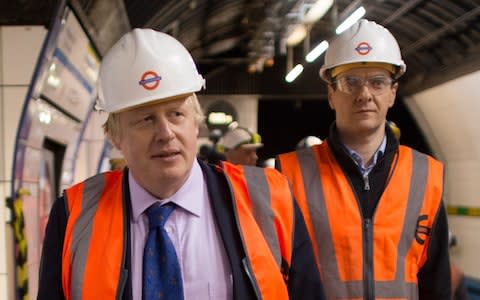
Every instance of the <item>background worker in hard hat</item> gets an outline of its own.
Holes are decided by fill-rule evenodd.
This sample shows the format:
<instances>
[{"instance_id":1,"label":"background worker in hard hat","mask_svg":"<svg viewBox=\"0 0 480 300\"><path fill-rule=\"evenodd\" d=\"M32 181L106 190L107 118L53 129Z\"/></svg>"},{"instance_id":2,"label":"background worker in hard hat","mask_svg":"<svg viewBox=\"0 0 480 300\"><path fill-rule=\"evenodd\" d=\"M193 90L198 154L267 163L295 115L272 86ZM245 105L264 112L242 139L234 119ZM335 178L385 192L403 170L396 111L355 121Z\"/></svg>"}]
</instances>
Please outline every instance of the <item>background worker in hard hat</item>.
<instances>
[{"instance_id":1,"label":"background worker in hard hat","mask_svg":"<svg viewBox=\"0 0 480 300\"><path fill-rule=\"evenodd\" d=\"M321 144L322 142L323 141L319 138L318 137L309 135L301 139L297 144L295 148L296 148L296 150L312 147L312 146Z\"/></svg>"},{"instance_id":2,"label":"background worker in hard hat","mask_svg":"<svg viewBox=\"0 0 480 300\"><path fill-rule=\"evenodd\" d=\"M335 114L335 121L332 125L328 138L320 145L279 156L279 167L291 180L295 196L303 212L314 246L321 272L327 299L450 299L450 281L447 218L442 200L443 178L443 165L431 157L400 145L386 123L387 112L393 106L399 85L397 79L407 70L397 42L391 33L382 26L367 20L360 20L330 43L319 75L328 84L328 101Z\"/></svg>"},{"instance_id":3,"label":"background worker in hard hat","mask_svg":"<svg viewBox=\"0 0 480 300\"><path fill-rule=\"evenodd\" d=\"M222 131L219 129L213 129L209 135L209 143L206 143L200 146L197 157L205 162L213 164L218 164L222 161L225 160L225 156L217 150L217 146L218 142L222 135Z\"/></svg>"},{"instance_id":4,"label":"background worker in hard hat","mask_svg":"<svg viewBox=\"0 0 480 300\"><path fill-rule=\"evenodd\" d=\"M125 166L126 168L126 161L123 155L118 149L114 148L110 151L109 158L110 169L111 171L116 170L122 170Z\"/></svg>"},{"instance_id":5,"label":"background worker in hard hat","mask_svg":"<svg viewBox=\"0 0 480 300\"><path fill-rule=\"evenodd\" d=\"M257 149L264 146L261 142L261 136L257 133L255 133L244 127L240 126L234 126L226 131L220 139L218 143L219 151L225 155L226 160L234 164L256 166L258 158L257 153Z\"/></svg>"},{"instance_id":6,"label":"background worker in hard hat","mask_svg":"<svg viewBox=\"0 0 480 300\"><path fill-rule=\"evenodd\" d=\"M468 295L467 289L465 281L465 275L463 271L452 261L450 262L451 278L452 300L469 300L470 298ZM452 251L457 245L457 239L454 233L449 229L449 249Z\"/></svg>"},{"instance_id":7,"label":"background worker in hard hat","mask_svg":"<svg viewBox=\"0 0 480 300\"><path fill-rule=\"evenodd\" d=\"M225 163L221 166L207 165L196 158L198 132L203 116L196 94L204 85L204 80L198 72L191 56L184 46L171 36L149 29L135 29L122 37L105 55L100 70L100 79L103 96L99 106L110 114L104 126L108 136L126 159L128 168L120 171L99 174L69 188L53 207L47 228L42 257L38 299L196 299L322 299L322 289L309 238L301 214L292 197L286 178L274 169L250 168L244 171L243 167Z\"/></svg>"},{"instance_id":8,"label":"background worker in hard hat","mask_svg":"<svg viewBox=\"0 0 480 300\"><path fill-rule=\"evenodd\" d=\"M392 133L397 140L399 141L401 136L401 131L397 124L395 122L388 120L387 119L386 123Z\"/></svg>"}]
</instances>

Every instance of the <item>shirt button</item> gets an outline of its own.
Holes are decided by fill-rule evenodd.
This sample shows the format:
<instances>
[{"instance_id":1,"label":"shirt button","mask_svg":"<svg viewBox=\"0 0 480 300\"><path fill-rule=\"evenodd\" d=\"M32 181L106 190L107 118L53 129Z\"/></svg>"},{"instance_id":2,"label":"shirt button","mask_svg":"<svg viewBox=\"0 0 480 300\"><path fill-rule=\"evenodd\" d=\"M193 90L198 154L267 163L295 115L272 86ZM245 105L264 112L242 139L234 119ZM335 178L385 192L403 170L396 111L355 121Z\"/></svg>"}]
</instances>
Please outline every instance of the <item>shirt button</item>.
<instances>
[{"instance_id":1,"label":"shirt button","mask_svg":"<svg viewBox=\"0 0 480 300\"><path fill-rule=\"evenodd\" d=\"M173 228L171 226L167 226L165 229L166 232L168 233L172 233L173 232Z\"/></svg>"}]
</instances>

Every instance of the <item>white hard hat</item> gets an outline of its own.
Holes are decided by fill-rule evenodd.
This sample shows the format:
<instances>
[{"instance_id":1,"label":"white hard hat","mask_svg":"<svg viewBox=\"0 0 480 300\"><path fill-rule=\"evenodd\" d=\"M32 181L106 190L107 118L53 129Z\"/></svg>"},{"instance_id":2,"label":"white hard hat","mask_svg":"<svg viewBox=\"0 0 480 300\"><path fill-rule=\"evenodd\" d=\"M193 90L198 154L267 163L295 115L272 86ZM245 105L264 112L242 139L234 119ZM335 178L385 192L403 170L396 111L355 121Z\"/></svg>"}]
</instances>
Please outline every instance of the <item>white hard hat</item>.
<instances>
[{"instance_id":1,"label":"white hard hat","mask_svg":"<svg viewBox=\"0 0 480 300\"><path fill-rule=\"evenodd\" d=\"M391 65L395 67L393 70L395 78L398 78L406 72L406 65L402 59L399 46L393 35L384 27L366 19L361 19L347 30L338 36L331 42L329 47L326 52L324 65L320 68L320 75L323 80L329 82L331 78L331 74L327 71L338 66L361 63L367 63L372 66Z\"/></svg>"},{"instance_id":2,"label":"white hard hat","mask_svg":"<svg viewBox=\"0 0 480 300\"><path fill-rule=\"evenodd\" d=\"M254 133L246 128L238 126L238 127L230 129L221 137L217 145L219 151L226 151L238 148L238 147L251 148L257 149L263 146L263 143L261 143L261 137L258 133Z\"/></svg>"},{"instance_id":3,"label":"white hard hat","mask_svg":"<svg viewBox=\"0 0 480 300\"><path fill-rule=\"evenodd\" d=\"M97 105L100 109L110 112L115 112L153 101L174 97L199 91L205 86L205 80L198 72L194 62L188 50L176 39L166 34L150 29L136 29L124 35L108 52L103 59L100 69L100 89L101 93Z\"/></svg>"},{"instance_id":4,"label":"white hard hat","mask_svg":"<svg viewBox=\"0 0 480 300\"><path fill-rule=\"evenodd\" d=\"M299 141L296 146L296 149L300 149L312 147L312 146L317 145L322 143L322 140L319 138L315 136L306 136Z\"/></svg>"},{"instance_id":5,"label":"white hard hat","mask_svg":"<svg viewBox=\"0 0 480 300\"><path fill-rule=\"evenodd\" d=\"M115 147L113 147L110 152L109 157L111 159L123 159L124 157L121 151L119 150Z\"/></svg>"}]
</instances>

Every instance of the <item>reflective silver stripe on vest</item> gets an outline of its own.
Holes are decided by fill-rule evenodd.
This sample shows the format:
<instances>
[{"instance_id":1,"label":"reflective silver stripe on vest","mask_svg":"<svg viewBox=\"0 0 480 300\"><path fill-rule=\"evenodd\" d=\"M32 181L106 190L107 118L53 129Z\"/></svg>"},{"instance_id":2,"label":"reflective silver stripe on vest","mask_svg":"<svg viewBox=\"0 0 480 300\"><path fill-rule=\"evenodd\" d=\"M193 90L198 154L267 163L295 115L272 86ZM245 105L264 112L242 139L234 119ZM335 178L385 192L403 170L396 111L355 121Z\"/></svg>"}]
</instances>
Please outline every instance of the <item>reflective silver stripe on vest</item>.
<instances>
[{"instance_id":1,"label":"reflective silver stripe on vest","mask_svg":"<svg viewBox=\"0 0 480 300\"><path fill-rule=\"evenodd\" d=\"M99 201L103 192L105 183L105 179L103 175L97 175L84 182L84 186L82 198L82 206L80 214L75 224L72 232L71 255L71 265L72 269L70 286L71 290L72 299L83 299L82 293L83 289L83 280L88 253L88 249L91 239L93 222L92 221L96 213Z\"/></svg>"},{"instance_id":2,"label":"reflective silver stripe on vest","mask_svg":"<svg viewBox=\"0 0 480 300\"><path fill-rule=\"evenodd\" d=\"M329 219L326 208L324 199L323 188L321 184L320 177L315 155L312 148L296 151L301 170L304 186L304 190L310 214L315 239L318 245L318 252L317 254L320 258L320 269L322 273L325 292L327 299L333 299L336 297L346 298L349 294L357 294L362 292L362 285L354 282L348 282L344 283L341 289L336 288L331 283L338 282L340 277L338 271L337 261L335 259L335 253ZM359 285L359 290L352 290Z\"/></svg>"},{"instance_id":3,"label":"reflective silver stripe on vest","mask_svg":"<svg viewBox=\"0 0 480 300\"><path fill-rule=\"evenodd\" d=\"M321 269L325 291L327 299L363 298L363 281L354 281L344 282L340 280L332 236L325 204L325 199L319 173L318 165L313 150L309 148L301 151L296 151L304 181L304 189L308 203L308 207L313 223L314 236L318 244L318 254L320 258ZM404 260L415 236L410 233L415 232L417 219L421 209L425 192L428 172L428 163L426 155L413 150L413 166L405 218L397 251L397 262L395 280L391 281L375 281L375 296L382 298L394 298L418 299L418 284L405 282L405 267Z\"/></svg>"},{"instance_id":4,"label":"reflective silver stripe on vest","mask_svg":"<svg viewBox=\"0 0 480 300\"><path fill-rule=\"evenodd\" d=\"M269 184L268 184L264 170L256 167L244 166L243 168L248 190L248 193L252 204L254 217L260 228L268 244L274 258L280 270L282 258L274 222L275 216L271 206L270 191Z\"/></svg>"}]
</instances>

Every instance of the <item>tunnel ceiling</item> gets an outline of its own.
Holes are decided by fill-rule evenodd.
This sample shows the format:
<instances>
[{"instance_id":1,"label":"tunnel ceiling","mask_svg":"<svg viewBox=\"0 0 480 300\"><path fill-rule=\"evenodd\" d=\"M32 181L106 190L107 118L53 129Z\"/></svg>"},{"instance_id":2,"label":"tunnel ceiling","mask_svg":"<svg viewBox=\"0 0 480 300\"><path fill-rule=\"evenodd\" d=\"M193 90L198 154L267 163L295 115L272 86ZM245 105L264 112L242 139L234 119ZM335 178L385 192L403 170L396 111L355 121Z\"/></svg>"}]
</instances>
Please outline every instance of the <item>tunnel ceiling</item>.
<instances>
[{"instance_id":1,"label":"tunnel ceiling","mask_svg":"<svg viewBox=\"0 0 480 300\"><path fill-rule=\"evenodd\" d=\"M305 13L314 0L166 0L158 1L136 0L76 0L70 2L81 18L102 53L127 30L134 27L148 27L170 33L182 42L192 52L200 71L207 79L207 94L256 94L265 99L287 98L304 99L325 99L325 88L318 78L318 70L323 62L323 56L310 64L305 63L304 54L322 40L332 40L335 28L352 12L362 4L366 10L365 17L387 27L398 40L407 66L407 73L401 80L400 92L407 95L444 82L454 78L480 69L480 0L374 0L366 1L337 0L324 17L312 25L309 38L287 52L285 44L286 32L302 20ZM0 25L49 25L58 1L18 0L14 1L0 1ZM290 84L283 82L289 64L303 63L305 67L304 73L294 82ZM293 59L287 62L288 52Z\"/></svg>"}]
</instances>

